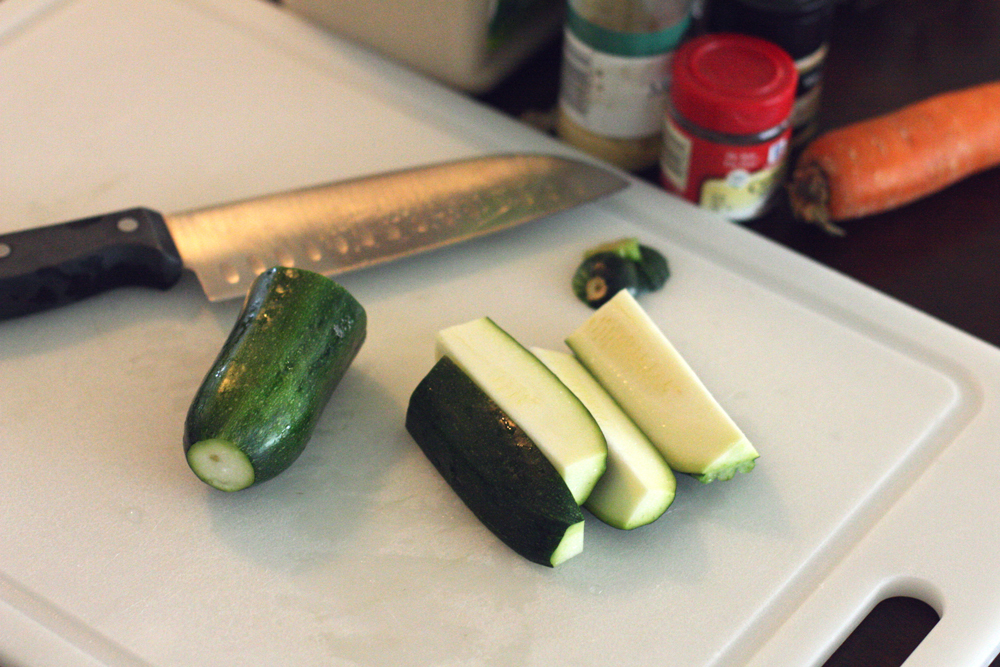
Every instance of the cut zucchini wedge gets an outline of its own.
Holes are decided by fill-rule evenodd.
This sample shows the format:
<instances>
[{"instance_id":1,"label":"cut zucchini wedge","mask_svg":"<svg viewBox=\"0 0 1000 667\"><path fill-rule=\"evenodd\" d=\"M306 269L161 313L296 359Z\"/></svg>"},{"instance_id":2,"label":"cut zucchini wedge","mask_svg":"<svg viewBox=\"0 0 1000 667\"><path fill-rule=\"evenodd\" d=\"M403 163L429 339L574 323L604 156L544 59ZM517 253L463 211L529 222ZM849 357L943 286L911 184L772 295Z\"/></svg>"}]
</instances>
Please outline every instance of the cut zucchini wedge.
<instances>
[{"instance_id":1,"label":"cut zucchini wedge","mask_svg":"<svg viewBox=\"0 0 1000 667\"><path fill-rule=\"evenodd\" d=\"M585 504L586 508L603 522L620 529L628 530L651 523L662 515L673 501L676 489L676 479L660 453L613 399L572 354L532 347L532 352L581 400L595 418L607 439L608 453L607 470L598 482Z\"/></svg>"},{"instance_id":2,"label":"cut zucchini wedge","mask_svg":"<svg viewBox=\"0 0 1000 667\"><path fill-rule=\"evenodd\" d=\"M481 522L509 547L532 562L555 567L583 550L584 518L579 506L559 473L523 430L467 375L449 357L442 357L411 394L406 417L406 428L444 479Z\"/></svg>"},{"instance_id":3,"label":"cut zucchini wedge","mask_svg":"<svg viewBox=\"0 0 1000 667\"><path fill-rule=\"evenodd\" d=\"M738 472L750 472L759 454L740 429L710 393L663 333L629 293L622 291L592 314L585 323L565 340L577 357L654 444L674 471L690 474L705 482L730 479Z\"/></svg>"},{"instance_id":4,"label":"cut zucchini wedge","mask_svg":"<svg viewBox=\"0 0 1000 667\"><path fill-rule=\"evenodd\" d=\"M578 504L585 502L606 467L607 448L605 439L596 421L579 399L542 363L524 347L491 320L485 317L439 331L437 338L437 356L447 356L467 375L522 429L555 467L567 484Z\"/></svg>"}]
</instances>

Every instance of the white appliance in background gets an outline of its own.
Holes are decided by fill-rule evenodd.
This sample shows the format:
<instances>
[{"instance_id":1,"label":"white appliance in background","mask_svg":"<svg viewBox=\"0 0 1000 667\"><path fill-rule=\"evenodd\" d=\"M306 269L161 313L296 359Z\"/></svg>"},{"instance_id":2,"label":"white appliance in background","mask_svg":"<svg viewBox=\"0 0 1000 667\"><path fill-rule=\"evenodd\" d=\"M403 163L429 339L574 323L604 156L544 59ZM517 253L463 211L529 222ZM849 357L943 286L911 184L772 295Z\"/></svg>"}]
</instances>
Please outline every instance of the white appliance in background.
<instances>
[{"instance_id":1,"label":"white appliance in background","mask_svg":"<svg viewBox=\"0 0 1000 667\"><path fill-rule=\"evenodd\" d=\"M421 0L396 0L374 3L367 0L281 0L281 4L338 34L366 46L459 89L475 93L486 91L533 53L561 27L564 3L560 0L441 0L431 3Z\"/></svg>"}]
</instances>

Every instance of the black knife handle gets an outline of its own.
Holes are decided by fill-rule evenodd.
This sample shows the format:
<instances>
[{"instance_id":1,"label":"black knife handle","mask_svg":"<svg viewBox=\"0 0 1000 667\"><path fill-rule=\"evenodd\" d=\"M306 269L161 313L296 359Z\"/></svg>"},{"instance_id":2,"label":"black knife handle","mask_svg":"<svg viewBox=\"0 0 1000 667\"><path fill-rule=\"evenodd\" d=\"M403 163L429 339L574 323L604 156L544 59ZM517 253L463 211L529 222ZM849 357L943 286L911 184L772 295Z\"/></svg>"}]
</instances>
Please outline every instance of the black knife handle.
<instances>
[{"instance_id":1,"label":"black knife handle","mask_svg":"<svg viewBox=\"0 0 1000 667\"><path fill-rule=\"evenodd\" d=\"M100 292L127 285L146 286L167 289L180 279L183 267L181 259L162 216L156 212L142 207L48 226L0 235L0 320L21 316L78 301Z\"/></svg>"}]
</instances>

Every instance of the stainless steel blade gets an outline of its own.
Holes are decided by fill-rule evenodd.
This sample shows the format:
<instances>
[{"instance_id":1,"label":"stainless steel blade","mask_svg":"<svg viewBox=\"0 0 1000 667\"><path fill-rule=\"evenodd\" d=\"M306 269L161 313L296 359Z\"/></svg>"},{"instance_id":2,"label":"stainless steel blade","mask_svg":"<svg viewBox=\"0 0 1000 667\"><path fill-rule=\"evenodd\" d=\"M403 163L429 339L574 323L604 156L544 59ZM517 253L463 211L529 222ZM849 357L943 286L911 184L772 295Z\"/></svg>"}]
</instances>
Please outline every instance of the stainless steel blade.
<instances>
[{"instance_id":1,"label":"stainless steel blade","mask_svg":"<svg viewBox=\"0 0 1000 667\"><path fill-rule=\"evenodd\" d=\"M457 161L349 180L166 216L166 221L185 265L195 271L210 301L244 296L255 276L274 265L298 267L332 275L404 257L531 221L593 200L626 187L627 180L611 172L582 161L547 155L501 155Z\"/></svg>"}]
</instances>

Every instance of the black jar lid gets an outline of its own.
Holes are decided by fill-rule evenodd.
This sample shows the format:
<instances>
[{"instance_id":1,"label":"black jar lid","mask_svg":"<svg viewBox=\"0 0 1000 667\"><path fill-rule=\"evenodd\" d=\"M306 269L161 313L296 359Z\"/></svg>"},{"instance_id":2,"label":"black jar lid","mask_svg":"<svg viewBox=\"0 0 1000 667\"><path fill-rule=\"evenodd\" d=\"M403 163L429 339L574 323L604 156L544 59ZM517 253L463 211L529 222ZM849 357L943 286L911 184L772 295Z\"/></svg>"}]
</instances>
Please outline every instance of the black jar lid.
<instances>
[{"instance_id":1,"label":"black jar lid","mask_svg":"<svg viewBox=\"0 0 1000 667\"><path fill-rule=\"evenodd\" d=\"M834 0L711 0L707 14L707 27L712 32L737 32L756 36L774 42L789 52L793 59L798 60L814 53L827 42L834 9Z\"/></svg>"},{"instance_id":2,"label":"black jar lid","mask_svg":"<svg viewBox=\"0 0 1000 667\"><path fill-rule=\"evenodd\" d=\"M739 0L741 4L756 8L762 11L769 11L781 13L808 13L830 9L834 4L833 0Z\"/></svg>"}]
</instances>

